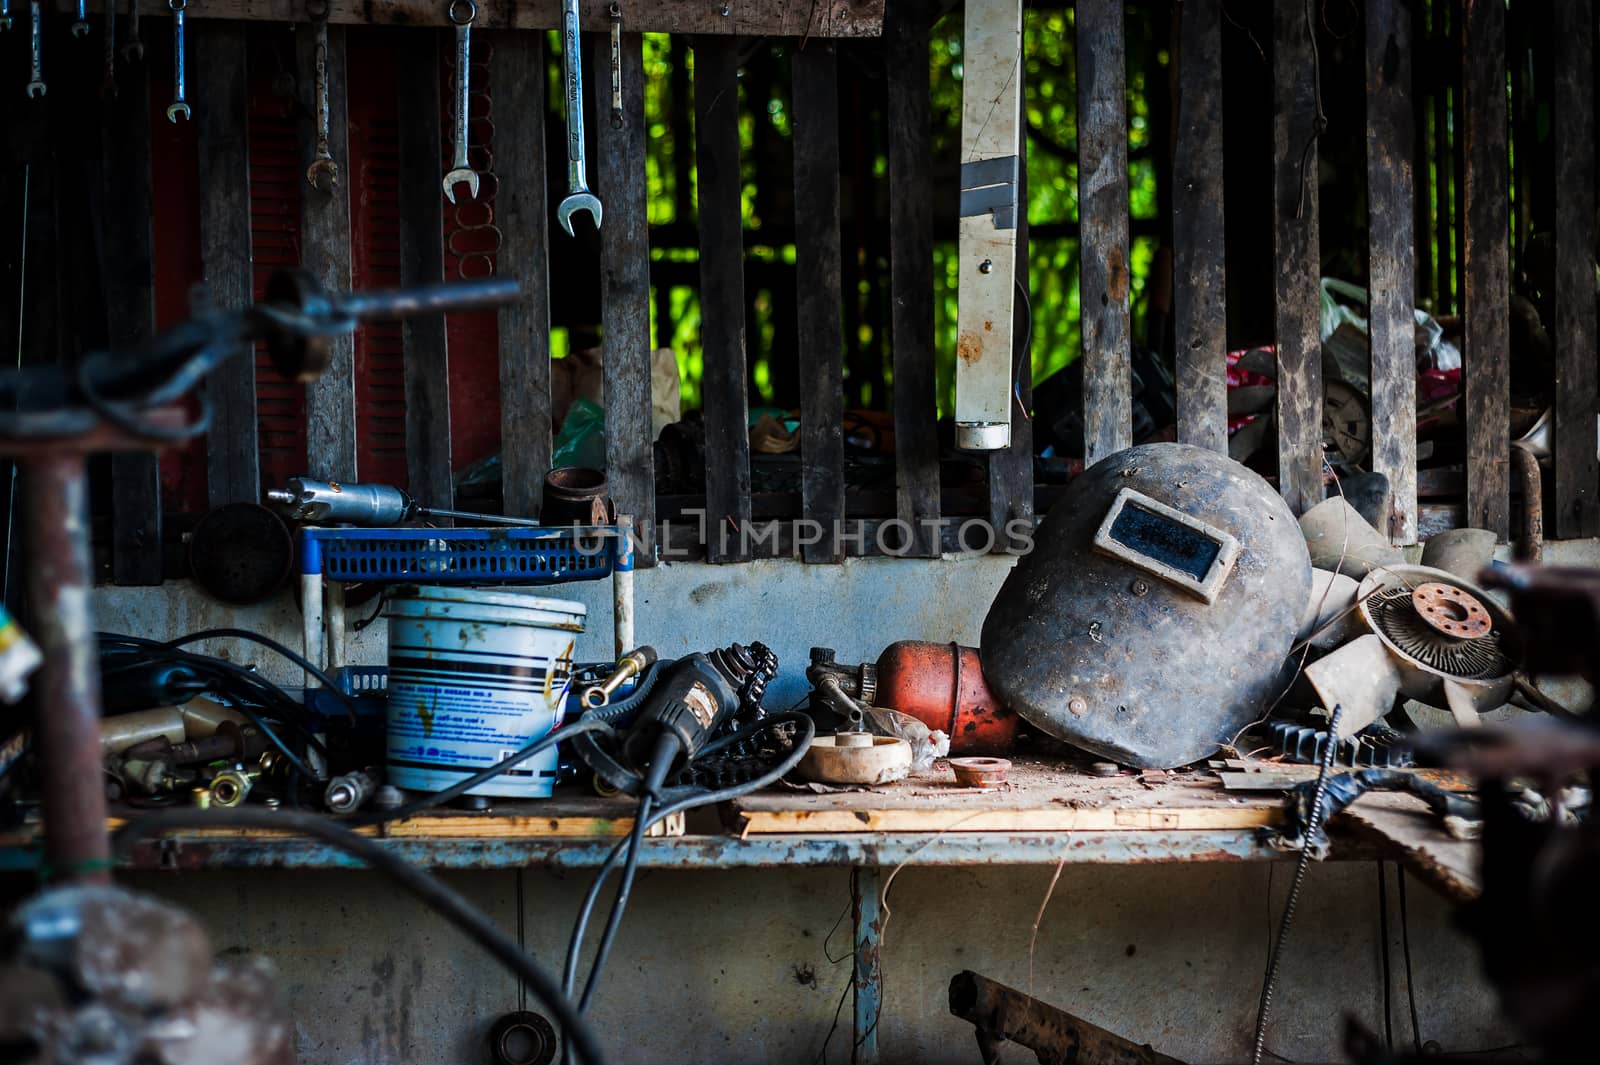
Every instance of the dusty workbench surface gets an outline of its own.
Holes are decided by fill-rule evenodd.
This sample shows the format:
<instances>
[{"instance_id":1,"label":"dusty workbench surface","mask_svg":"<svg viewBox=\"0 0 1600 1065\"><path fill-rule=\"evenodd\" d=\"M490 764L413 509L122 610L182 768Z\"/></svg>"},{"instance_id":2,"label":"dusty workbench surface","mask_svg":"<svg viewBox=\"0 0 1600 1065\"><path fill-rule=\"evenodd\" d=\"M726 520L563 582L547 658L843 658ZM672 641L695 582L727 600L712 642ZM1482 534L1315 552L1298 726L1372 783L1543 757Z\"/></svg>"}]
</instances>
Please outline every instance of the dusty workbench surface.
<instances>
[{"instance_id":1,"label":"dusty workbench surface","mask_svg":"<svg viewBox=\"0 0 1600 1065\"><path fill-rule=\"evenodd\" d=\"M731 802L699 821L677 821L653 832L640 856L646 868L769 868L811 866L1053 864L1059 861L1093 864L1287 860L1294 856L1269 846L1263 829L1282 822L1282 787L1315 776L1315 767L1251 763L1253 775L1280 779L1278 787L1227 785L1241 771L1232 765L1094 776L1083 763L1058 758L1016 757L1005 784L979 789L958 786L946 762L892 785L854 791L791 783ZM571 790L546 800L504 802L488 811L443 810L373 829L397 855L434 868L589 868L601 863L632 827L635 801L622 797L602 797ZM1334 819L1335 859L1394 859L1452 898L1475 897L1477 844L1449 838L1417 799L1374 792ZM220 828L188 831L136 847L123 863L131 868L342 868L360 864L328 844L288 834ZM0 835L0 870L34 870L40 850L36 822ZM115 828L139 811L121 810L108 827Z\"/></svg>"},{"instance_id":2,"label":"dusty workbench surface","mask_svg":"<svg viewBox=\"0 0 1600 1065\"><path fill-rule=\"evenodd\" d=\"M1115 776L1095 776L1076 764L1055 759L1016 758L1003 784L981 789L959 786L945 760L936 761L934 768L889 785L853 790L800 786L771 789L729 803L729 827L743 836L772 833L1108 831L1121 830L1249 830L1278 822L1282 797L1271 793L1235 794L1226 792L1215 772L1200 768L1165 771L1120 770Z\"/></svg>"}]
</instances>

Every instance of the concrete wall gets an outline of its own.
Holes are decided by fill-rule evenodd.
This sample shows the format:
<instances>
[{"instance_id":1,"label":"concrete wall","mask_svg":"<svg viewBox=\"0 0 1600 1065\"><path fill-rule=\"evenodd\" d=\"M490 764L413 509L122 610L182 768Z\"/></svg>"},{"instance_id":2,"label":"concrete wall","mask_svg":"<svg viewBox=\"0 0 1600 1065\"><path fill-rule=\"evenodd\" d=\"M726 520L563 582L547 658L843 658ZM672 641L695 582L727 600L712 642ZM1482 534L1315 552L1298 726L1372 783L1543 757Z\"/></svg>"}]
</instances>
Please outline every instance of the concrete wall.
<instances>
[{"instance_id":1,"label":"concrete wall","mask_svg":"<svg viewBox=\"0 0 1600 1065\"><path fill-rule=\"evenodd\" d=\"M618 1062L815 1062L848 982L849 964L829 962L850 952L847 871L643 872L594 1015ZM517 988L491 961L373 873L330 872L141 874L136 883L184 902L206 918L221 948L258 951L277 959L296 1018L302 1063L342 1065L483 1061L482 1039L494 1017L517 1006ZM1066 867L1040 929L1032 981L1035 993L1109 1028L1192 1062L1245 1061L1273 917L1290 874L1288 865ZM669 565L638 575L638 634L667 655L757 638L774 647L783 666L773 705L786 706L804 695L803 668L810 645L833 646L843 661L873 660L886 642L907 637L975 643L983 615L1012 560L863 560L816 568L785 561L735 566ZM884 1062L978 1061L970 1027L949 1017L944 993L951 975L966 967L1026 989L1028 941L1052 868L912 869L895 879L884 951L885 1011L880 1033ZM1279 984L1269 1049L1295 1061L1338 1061L1341 1016L1348 1011L1381 1032L1383 1007L1374 865L1339 863L1312 868ZM1448 907L1413 881L1409 924L1422 1037L1455 1051L1513 1044L1479 975L1475 951L1453 928ZM100 589L95 602L102 628L165 637L220 624L248 626L298 646L299 615L290 596L262 607L233 611L175 584L159 590ZM522 874L521 905L528 946L555 969L588 875ZM452 873L449 881L511 929L517 927L517 873ZM600 659L610 650L609 587L572 585L550 594L585 602L590 620L578 657ZM1390 949L1395 1038L1410 1042L1399 917L1390 867ZM384 660L381 623L353 641L352 660L376 664ZM299 676L254 648L216 644L288 682ZM849 1059L850 1003L846 998L826 1060ZM1551 561L1594 562L1596 545L1551 545Z\"/></svg>"}]
</instances>

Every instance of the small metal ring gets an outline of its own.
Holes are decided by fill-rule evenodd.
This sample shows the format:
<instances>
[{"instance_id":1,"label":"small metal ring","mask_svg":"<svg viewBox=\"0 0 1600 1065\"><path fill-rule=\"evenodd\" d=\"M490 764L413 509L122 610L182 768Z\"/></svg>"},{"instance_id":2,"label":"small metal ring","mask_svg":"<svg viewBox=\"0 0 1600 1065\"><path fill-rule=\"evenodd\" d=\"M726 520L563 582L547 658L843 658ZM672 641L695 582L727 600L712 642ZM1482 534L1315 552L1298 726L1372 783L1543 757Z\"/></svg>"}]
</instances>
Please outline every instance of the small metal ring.
<instances>
[{"instance_id":1,"label":"small metal ring","mask_svg":"<svg viewBox=\"0 0 1600 1065\"><path fill-rule=\"evenodd\" d=\"M475 19L477 11L475 0L452 0L447 10L450 21L457 26L463 26L471 24ZM464 6L466 11L464 18L458 16L457 11Z\"/></svg>"},{"instance_id":2,"label":"small metal ring","mask_svg":"<svg viewBox=\"0 0 1600 1065\"><path fill-rule=\"evenodd\" d=\"M170 11L179 12L185 10L187 4L187 0L167 0L167 5Z\"/></svg>"}]
</instances>

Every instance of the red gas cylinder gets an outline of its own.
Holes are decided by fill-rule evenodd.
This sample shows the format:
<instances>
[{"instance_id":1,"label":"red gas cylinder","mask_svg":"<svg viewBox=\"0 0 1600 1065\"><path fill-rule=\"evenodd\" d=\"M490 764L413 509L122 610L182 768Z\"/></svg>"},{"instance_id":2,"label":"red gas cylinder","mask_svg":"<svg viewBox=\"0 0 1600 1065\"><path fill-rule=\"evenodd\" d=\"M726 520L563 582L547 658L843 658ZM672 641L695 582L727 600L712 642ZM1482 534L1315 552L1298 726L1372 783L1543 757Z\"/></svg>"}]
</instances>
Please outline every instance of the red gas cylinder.
<instances>
[{"instance_id":1,"label":"red gas cylinder","mask_svg":"<svg viewBox=\"0 0 1600 1065\"><path fill-rule=\"evenodd\" d=\"M1014 747L1020 718L998 701L986 684L976 648L919 641L899 641L886 648L877 662L877 690L873 704L902 711L951 736L950 755L1010 753Z\"/></svg>"}]
</instances>

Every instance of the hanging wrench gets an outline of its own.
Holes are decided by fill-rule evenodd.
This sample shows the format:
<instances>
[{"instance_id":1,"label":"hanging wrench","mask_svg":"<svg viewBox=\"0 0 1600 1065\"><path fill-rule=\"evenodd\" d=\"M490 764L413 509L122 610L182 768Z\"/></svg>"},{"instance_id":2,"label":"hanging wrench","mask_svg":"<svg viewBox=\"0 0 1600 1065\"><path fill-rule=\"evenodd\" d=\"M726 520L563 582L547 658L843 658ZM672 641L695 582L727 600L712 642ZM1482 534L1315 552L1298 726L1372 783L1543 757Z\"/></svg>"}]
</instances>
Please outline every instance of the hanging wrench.
<instances>
[{"instance_id":1,"label":"hanging wrench","mask_svg":"<svg viewBox=\"0 0 1600 1065\"><path fill-rule=\"evenodd\" d=\"M75 19L71 26L71 31L74 36L79 37L87 35L90 29L87 19L87 0L77 0Z\"/></svg>"},{"instance_id":2,"label":"hanging wrench","mask_svg":"<svg viewBox=\"0 0 1600 1065\"><path fill-rule=\"evenodd\" d=\"M121 54L126 62L142 61L144 54L144 46L140 38L140 13L139 0L128 0L128 21L127 40L122 47ZM108 4L116 2L114 0L108 0Z\"/></svg>"},{"instance_id":3,"label":"hanging wrench","mask_svg":"<svg viewBox=\"0 0 1600 1065\"><path fill-rule=\"evenodd\" d=\"M34 98L45 96L47 90L42 75L42 18L40 0L30 0L30 60L31 78L26 89L27 97Z\"/></svg>"},{"instance_id":4,"label":"hanging wrench","mask_svg":"<svg viewBox=\"0 0 1600 1065\"><path fill-rule=\"evenodd\" d=\"M581 211L589 211L598 230L602 217L602 202L588 189L586 180L581 59L581 41L578 0L564 0L562 43L568 136L569 171L568 175L569 193L558 206L557 215L559 224L570 236L574 235L571 217Z\"/></svg>"},{"instance_id":5,"label":"hanging wrench","mask_svg":"<svg viewBox=\"0 0 1600 1065\"><path fill-rule=\"evenodd\" d=\"M8 30L12 27L13 21L10 11L10 0L0 0L0 31Z\"/></svg>"},{"instance_id":6,"label":"hanging wrench","mask_svg":"<svg viewBox=\"0 0 1600 1065\"><path fill-rule=\"evenodd\" d=\"M609 6L611 66L611 109L610 122L612 128L620 130L624 125L621 84L621 76L622 58L621 54L622 18L620 3L614 0Z\"/></svg>"},{"instance_id":7,"label":"hanging wrench","mask_svg":"<svg viewBox=\"0 0 1600 1065\"><path fill-rule=\"evenodd\" d=\"M456 41L457 94L454 109L454 140L452 168L444 176L442 184L445 197L452 204L457 203L455 187L459 182L467 185L469 198L476 199L479 191L480 177L470 166L469 157L470 28L476 14L475 0L451 0L448 10L450 21L455 25Z\"/></svg>"},{"instance_id":8,"label":"hanging wrench","mask_svg":"<svg viewBox=\"0 0 1600 1065\"><path fill-rule=\"evenodd\" d=\"M318 0L309 0L307 7L312 13L316 35L314 45L314 88L317 129L314 157L306 172L308 183L323 192L330 192L338 185L339 171L329 149L330 127L330 110L328 76L328 53L327 4Z\"/></svg>"},{"instance_id":9,"label":"hanging wrench","mask_svg":"<svg viewBox=\"0 0 1600 1065\"><path fill-rule=\"evenodd\" d=\"M116 97L117 91L115 76L116 45L115 40L115 0L108 0L105 13L104 62L104 74L101 92L104 98Z\"/></svg>"},{"instance_id":10,"label":"hanging wrench","mask_svg":"<svg viewBox=\"0 0 1600 1065\"><path fill-rule=\"evenodd\" d=\"M175 83L174 100L165 111L170 123L176 124L180 116L187 121L191 115L190 107L186 101L184 38L186 0L167 0L167 5L174 18L174 63Z\"/></svg>"}]
</instances>

